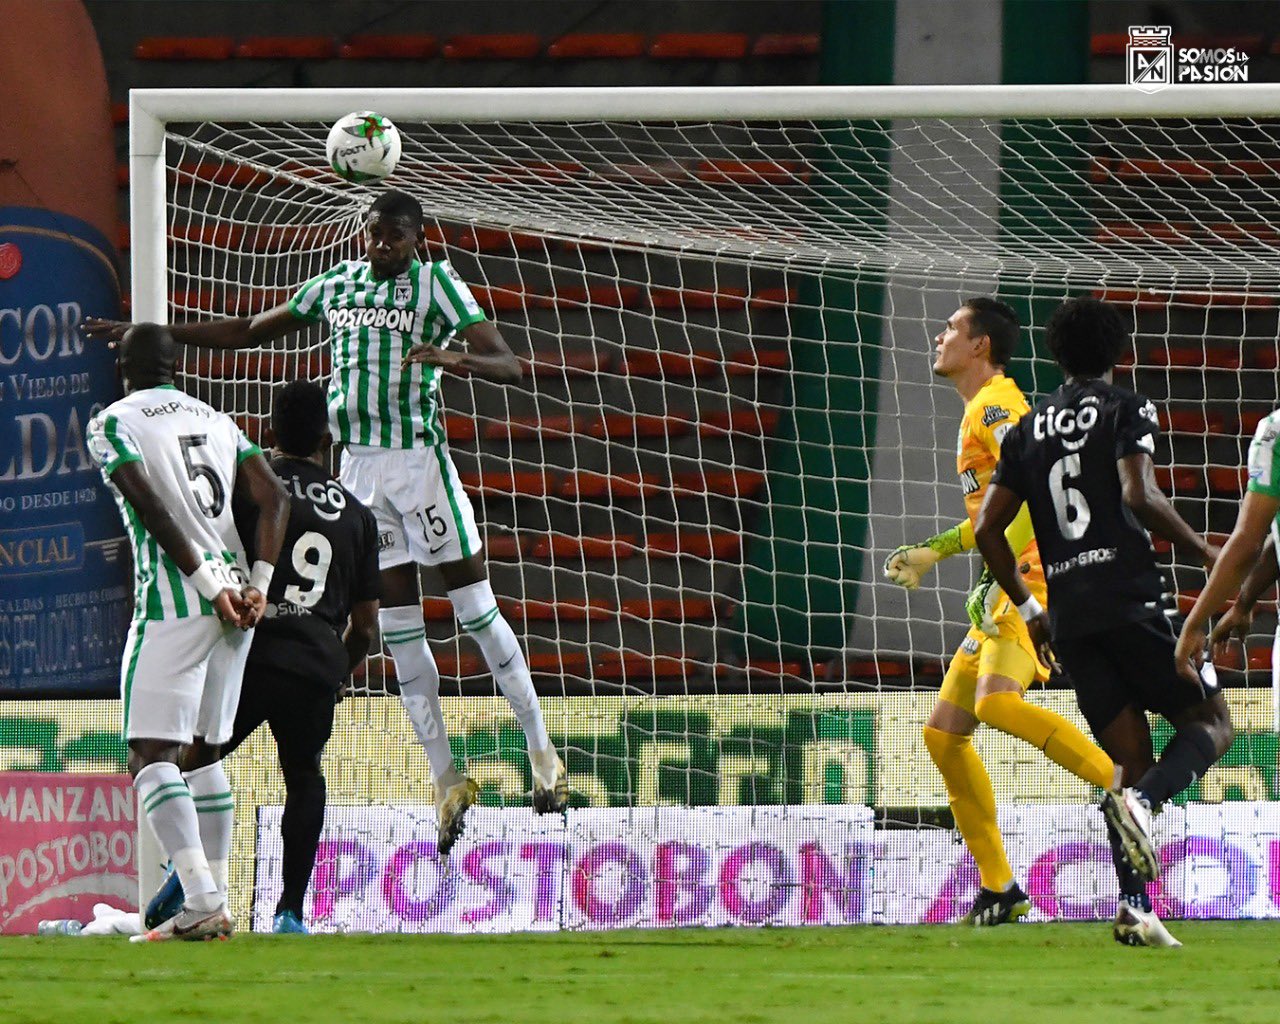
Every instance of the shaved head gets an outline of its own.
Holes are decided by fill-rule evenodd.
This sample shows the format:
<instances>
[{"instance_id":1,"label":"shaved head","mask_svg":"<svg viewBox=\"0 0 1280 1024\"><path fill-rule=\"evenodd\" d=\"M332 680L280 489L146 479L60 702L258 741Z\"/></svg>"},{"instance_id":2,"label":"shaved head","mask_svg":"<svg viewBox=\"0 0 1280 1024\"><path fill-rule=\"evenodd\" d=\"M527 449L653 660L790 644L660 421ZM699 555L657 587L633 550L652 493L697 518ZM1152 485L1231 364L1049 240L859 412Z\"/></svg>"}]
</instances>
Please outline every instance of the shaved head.
<instances>
[{"instance_id":1,"label":"shaved head","mask_svg":"<svg viewBox=\"0 0 1280 1024\"><path fill-rule=\"evenodd\" d=\"M168 328L154 323L140 323L131 327L124 335L119 346L119 363L126 390L130 391L172 383L179 352L179 347Z\"/></svg>"}]
</instances>

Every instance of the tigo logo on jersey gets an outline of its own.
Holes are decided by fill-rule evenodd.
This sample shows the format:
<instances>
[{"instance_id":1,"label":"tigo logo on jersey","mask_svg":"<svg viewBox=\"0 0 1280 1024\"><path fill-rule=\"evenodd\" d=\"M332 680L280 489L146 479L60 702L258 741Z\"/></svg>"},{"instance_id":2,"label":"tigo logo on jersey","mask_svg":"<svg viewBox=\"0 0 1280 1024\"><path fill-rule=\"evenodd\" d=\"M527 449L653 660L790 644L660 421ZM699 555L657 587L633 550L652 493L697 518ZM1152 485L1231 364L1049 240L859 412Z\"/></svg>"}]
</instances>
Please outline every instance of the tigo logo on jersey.
<instances>
[{"instance_id":1,"label":"tigo logo on jersey","mask_svg":"<svg viewBox=\"0 0 1280 1024\"><path fill-rule=\"evenodd\" d=\"M416 312L402 309L389 309L384 307L329 309L326 316L331 329L346 329L367 328L394 330L409 333L414 331L417 316Z\"/></svg>"}]
</instances>

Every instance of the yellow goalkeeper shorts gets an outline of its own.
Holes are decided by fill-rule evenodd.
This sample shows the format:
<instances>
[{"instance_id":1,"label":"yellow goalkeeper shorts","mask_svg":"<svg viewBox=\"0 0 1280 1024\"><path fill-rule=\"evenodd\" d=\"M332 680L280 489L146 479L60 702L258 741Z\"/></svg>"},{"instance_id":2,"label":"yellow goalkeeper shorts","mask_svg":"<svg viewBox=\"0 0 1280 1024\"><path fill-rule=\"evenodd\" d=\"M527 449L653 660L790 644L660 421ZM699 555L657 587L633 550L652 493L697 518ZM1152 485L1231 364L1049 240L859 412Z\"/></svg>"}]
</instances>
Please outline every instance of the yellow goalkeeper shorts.
<instances>
[{"instance_id":1,"label":"yellow goalkeeper shorts","mask_svg":"<svg viewBox=\"0 0 1280 1024\"><path fill-rule=\"evenodd\" d=\"M976 627L971 628L952 658L941 687L939 697L974 714L977 679L987 675L998 675L1013 679L1021 685L1024 691L1035 681L1044 682L1049 678L1049 669L1040 663L1025 623L1007 597L1003 597L993 611L993 619L998 629L998 636L991 637ZM1032 589L1032 593L1044 604L1047 596Z\"/></svg>"}]
</instances>

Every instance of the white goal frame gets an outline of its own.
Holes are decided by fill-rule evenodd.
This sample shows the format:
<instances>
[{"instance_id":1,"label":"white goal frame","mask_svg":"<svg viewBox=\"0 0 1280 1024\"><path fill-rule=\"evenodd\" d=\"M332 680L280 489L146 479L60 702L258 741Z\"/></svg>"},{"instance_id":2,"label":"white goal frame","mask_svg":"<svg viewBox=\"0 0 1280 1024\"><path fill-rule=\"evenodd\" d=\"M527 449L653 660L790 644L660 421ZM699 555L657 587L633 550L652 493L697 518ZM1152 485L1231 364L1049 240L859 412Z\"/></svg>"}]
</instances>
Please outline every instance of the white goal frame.
<instances>
[{"instance_id":1,"label":"white goal frame","mask_svg":"<svg viewBox=\"0 0 1280 1024\"><path fill-rule=\"evenodd\" d=\"M131 289L134 318L159 323L168 321L165 141L165 123L227 119L253 121L298 119L328 121L354 109L375 109L394 120L422 120L425 111L437 122L562 121L589 119L608 121L667 120L969 118L1274 116L1280 109L1280 83L1176 85L1152 95L1126 85L843 86L650 88L350 89L136 89L129 92L130 225L132 244Z\"/></svg>"}]
</instances>

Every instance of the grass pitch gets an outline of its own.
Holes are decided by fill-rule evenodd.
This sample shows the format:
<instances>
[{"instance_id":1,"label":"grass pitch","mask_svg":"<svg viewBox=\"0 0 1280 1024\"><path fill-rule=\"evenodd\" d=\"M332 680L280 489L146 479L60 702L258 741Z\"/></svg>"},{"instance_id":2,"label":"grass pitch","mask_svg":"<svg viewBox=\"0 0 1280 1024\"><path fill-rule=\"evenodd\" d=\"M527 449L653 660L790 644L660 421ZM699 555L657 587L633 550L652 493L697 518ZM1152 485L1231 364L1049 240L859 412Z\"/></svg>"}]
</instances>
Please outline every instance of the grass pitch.
<instances>
[{"instance_id":1,"label":"grass pitch","mask_svg":"<svg viewBox=\"0 0 1280 1024\"><path fill-rule=\"evenodd\" d=\"M425 1022L495 1024L711 1024L925 1022L1008 1024L1133 1020L1273 1024L1280 1009L1280 923L1176 923L1171 928L1187 945L1175 950L1127 949L1112 942L1107 925L1023 925L978 931L958 927L687 930L489 937L361 936L285 937L242 935L229 942L138 946L119 938L11 938L0 940L0 1021L10 1024L47 1021L128 1024L159 1019L218 1022Z\"/></svg>"}]
</instances>

